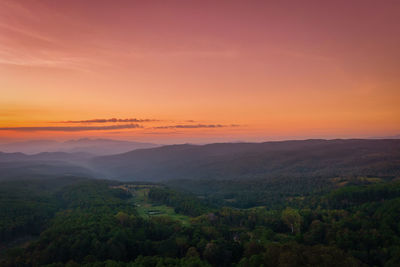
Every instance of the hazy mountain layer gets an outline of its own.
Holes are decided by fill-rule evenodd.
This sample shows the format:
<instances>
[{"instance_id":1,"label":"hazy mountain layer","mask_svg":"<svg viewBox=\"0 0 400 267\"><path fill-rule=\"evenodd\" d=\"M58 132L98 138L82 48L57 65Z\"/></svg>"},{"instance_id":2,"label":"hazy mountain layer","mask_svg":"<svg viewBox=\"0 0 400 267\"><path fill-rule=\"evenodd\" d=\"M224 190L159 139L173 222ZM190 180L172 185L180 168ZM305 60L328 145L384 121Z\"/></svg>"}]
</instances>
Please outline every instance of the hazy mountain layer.
<instances>
[{"instance_id":1,"label":"hazy mountain layer","mask_svg":"<svg viewBox=\"0 0 400 267\"><path fill-rule=\"evenodd\" d=\"M237 179L264 178L286 176L318 176L331 177L347 175L400 176L400 140L315 140L251 143L230 143L212 144L200 146L194 145L177 145L148 149L143 149L117 155L97 157L90 162L94 168L103 172L110 178L126 180L140 180L157 181L175 179Z\"/></svg>"},{"instance_id":2,"label":"hazy mountain layer","mask_svg":"<svg viewBox=\"0 0 400 267\"><path fill-rule=\"evenodd\" d=\"M63 142L59 142L52 140L34 140L4 144L0 144L0 151L9 153L16 152L20 152L28 154L35 154L43 152L67 152L71 153L80 152L88 153L96 155L106 155L122 153L137 149L150 148L160 146L152 143L146 143L126 141L107 139L94 139L82 138L84 139L70 140Z\"/></svg>"}]
</instances>

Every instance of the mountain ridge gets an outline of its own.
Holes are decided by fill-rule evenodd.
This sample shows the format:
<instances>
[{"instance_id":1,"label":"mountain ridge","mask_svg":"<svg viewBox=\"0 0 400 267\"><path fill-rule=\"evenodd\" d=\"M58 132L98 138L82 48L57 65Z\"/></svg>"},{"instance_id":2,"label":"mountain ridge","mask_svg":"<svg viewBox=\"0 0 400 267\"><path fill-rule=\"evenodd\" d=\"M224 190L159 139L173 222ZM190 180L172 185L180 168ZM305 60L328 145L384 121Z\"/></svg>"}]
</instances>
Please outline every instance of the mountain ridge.
<instances>
[{"instance_id":1,"label":"mountain ridge","mask_svg":"<svg viewBox=\"0 0 400 267\"><path fill-rule=\"evenodd\" d=\"M83 152L98 155L118 154L141 148L150 148L160 146L157 144L131 141L127 141L110 139L102 139L82 138L80 139L73 139L61 142L53 140L33 140L0 144L0 151L11 153L14 152L22 152L26 154L35 154L43 152L66 152L70 153L79 152Z\"/></svg>"},{"instance_id":2,"label":"mountain ridge","mask_svg":"<svg viewBox=\"0 0 400 267\"><path fill-rule=\"evenodd\" d=\"M287 175L349 175L353 174L390 175L400 175L400 140L388 139L377 140L361 139L334 139L330 140L318 139L311 139L307 140L296 140L256 143L219 143L203 145L190 145L186 144L160 147L149 149L141 149L111 156L94 157L91 161L92 165L116 179L129 180L146 180L155 181L175 179L202 179L206 178L219 179L229 179L258 178Z\"/></svg>"}]
</instances>

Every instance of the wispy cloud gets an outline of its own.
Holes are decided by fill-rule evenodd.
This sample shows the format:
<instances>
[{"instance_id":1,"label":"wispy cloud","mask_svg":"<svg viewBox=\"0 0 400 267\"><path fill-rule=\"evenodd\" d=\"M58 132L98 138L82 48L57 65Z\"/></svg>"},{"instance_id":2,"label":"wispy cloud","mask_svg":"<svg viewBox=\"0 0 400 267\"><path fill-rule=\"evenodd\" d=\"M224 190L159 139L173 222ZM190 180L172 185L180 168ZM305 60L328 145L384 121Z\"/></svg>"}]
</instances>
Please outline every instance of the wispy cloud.
<instances>
[{"instance_id":1,"label":"wispy cloud","mask_svg":"<svg viewBox=\"0 0 400 267\"><path fill-rule=\"evenodd\" d=\"M69 42L61 35L52 31L51 22L60 25L60 33L63 28L69 29L75 27L83 28L82 24L76 25L74 20L48 7L44 2L32 3L25 1L0 0L0 65L8 65L24 67L31 67L50 68L91 72L90 66L93 64L93 58L88 57L87 54L78 52L82 50L77 49L73 42ZM85 52L88 52L86 48Z\"/></svg>"},{"instance_id":2,"label":"wispy cloud","mask_svg":"<svg viewBox=\"0 0 400 267\"><path fill-rule=\"evenodd\" d=\"M161 126L153 127L153 129L187 129L204 128L214 128L233 127L237 127L240 125L233 124L229 125L215 124L194 124L190 125L177 125Z\"/></svg>"},{"instance_id":3,"label":"wispy cloud","mask_svg":"<svg viewBox=\"0 0 400 267\"><path fill-rule=\"evenodd\" d=\"M0 131L18 131L25 132L44 131L48 131L69 132L86 131L107 130L133 129L136 128L143 128L141 125L137 124L123 124L125 125L121 125L99 126L76 126L78 127L72 126L63 126L45 127L47 126L41 127L2 127L1 126Z\"/></svg>"},{"instance_id":4,"label":"wispy cloud","mask_svg":"<svg viewBox=\"0 0 400 267\"><path fill-rule=\"evenodd\" d=\"M109 119L99 119L81 120L76 120L66 121L56 122L59 123L107 123L126 122L141 122L139 123L148 122L155 122L160 120L150 119L144 119L128 118L124 119L118 118L111 118Z\"/></svg>"}]
</instances>

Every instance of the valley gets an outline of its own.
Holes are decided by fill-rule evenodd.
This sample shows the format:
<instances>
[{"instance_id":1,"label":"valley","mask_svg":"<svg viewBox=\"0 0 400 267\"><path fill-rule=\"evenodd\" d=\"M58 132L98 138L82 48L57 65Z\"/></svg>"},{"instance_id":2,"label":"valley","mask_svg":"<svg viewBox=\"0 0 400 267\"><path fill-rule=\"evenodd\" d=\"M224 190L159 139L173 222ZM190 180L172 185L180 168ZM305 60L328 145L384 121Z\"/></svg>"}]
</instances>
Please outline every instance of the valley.
<instances>
[{"instance_id":1,"label":"valley","mask_svg":"<svg viewBox=\"0 0 400 267\"><path fill-rule=\"evenodd\" d=\"M122 266L194 266L279 266L288 261L294 266L394 266L399 262L400 234L398 228L400 209L399 141L350 140L330 141L306 141L253 144L215 144L203 146L170 146L140 150L109 157L102 163L115 173L131 173L123 179L101 179L101 170L85 169L90 172L73 173L74 167L61 158L71 160L72 154L59 154L56 161L44 159L52 154L32 156L2 154L0 160L0 193L0 266ZM221 168L233 159L232 166ZM205 164L210 157L215 164ZM321 168L327 171L315 172L314 168ZM212 170L214 174L200 179ZM254 162L255 155L263 160ZM275 157L273 163L264 160ZM136 177L142 177L143 181L134 181ZM114 170L116 161L121 165ZM178 168L176 164L188 166ZM159 179L148 178L156 175ZM242 165L235 164L240 159ZM146 172L149 176L140 176Z\"/></svg>"}]
</instances>

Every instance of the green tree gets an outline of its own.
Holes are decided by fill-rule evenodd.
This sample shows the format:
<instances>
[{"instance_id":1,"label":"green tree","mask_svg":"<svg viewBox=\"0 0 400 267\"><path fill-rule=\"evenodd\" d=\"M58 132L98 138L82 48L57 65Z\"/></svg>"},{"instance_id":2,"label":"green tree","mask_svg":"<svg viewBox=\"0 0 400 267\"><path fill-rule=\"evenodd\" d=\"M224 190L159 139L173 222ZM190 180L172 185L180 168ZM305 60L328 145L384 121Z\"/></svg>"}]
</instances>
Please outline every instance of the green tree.
<instances>
[{"instance_id":1,"label":"green tree","mask_svg":"<svg viewBox=\"0 0 400 267\"><path fill-rule=\"evenodd\" d=\"M287 207L282 213L282 221L291 229L291 233L299 233L302 220L302 218L298 211L289 207Z\"/></svg>"}]
</instances>

